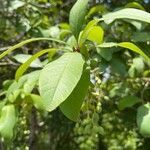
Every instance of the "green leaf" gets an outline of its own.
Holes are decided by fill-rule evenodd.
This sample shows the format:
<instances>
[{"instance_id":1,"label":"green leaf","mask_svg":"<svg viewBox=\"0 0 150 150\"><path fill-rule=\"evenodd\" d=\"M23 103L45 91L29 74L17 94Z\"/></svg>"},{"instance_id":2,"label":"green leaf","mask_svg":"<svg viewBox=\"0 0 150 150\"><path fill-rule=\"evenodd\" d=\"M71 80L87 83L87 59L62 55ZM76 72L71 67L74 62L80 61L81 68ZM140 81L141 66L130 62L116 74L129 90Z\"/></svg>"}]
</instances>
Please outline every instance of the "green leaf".
<instances>
[{"instance_id":1,"label":"green leaf","mask_svg":"<svg viewBox=\"0 0 150 150\"><path fill-rule=\"evenodd\" d=\"M145 11L144 7L140 4L136 2L131 2L125 5L126 8L133 8L140 9L144 11Z\"/></svg>"},{"instance_id":2,"label":"green leaf","mask_svg":"<svg viewBox=\"0 0 150 150\"><path fill-rule=\"evenodd\" d=\"M135 96L127 96L122 98L121 98L119 102L118 107L120 110L124 110L126 108L131 107L136 104L142 101L137 97Z\"/></svg>"},{"instance_id":3,"label":"green leaf","mask_svg":"<svg viewBox=\"0 0 150 150\"><path fill-rule=\"evenodd\" d=\"M104 18L105 23L109 24L113 22L114 20L119 19L131 19L144 22L149 23L150 23L150 13L140 10L132 8L124 8L126 9L122 9L115 12L113 12L103 15L103 20Z\"/></svg>"},{"instance_id":4,"label":"green leaf","mask_svg":"<svg viewBox=\"0 0 150 150\"><path fill-rule=\"evenodd\" d=\"M72 47L76 47L77 46L77 42L74 36L70 36L67 41L67 44L71 46Z\"/></svg>"},{"instance_id":5,"label":"green leaf","mask_svg":"<svg viewBox=\"0 0 150 150\"><path fill-rule=\"evenodd\" d=\"M126 76L127 75L126 64L122 61L123 60L115 57L110 61L110 64L113 72L117 73L122 76Z\"/></svg>"},{"instance_id":6,"label":"green leaf","mask_svg":"<svg viewBox=\"0 0 150 150\"><path fill-rule=\"evenodd\" d=\"M142 23L144 22L140 22L135 20L125 19L124 21L131 24L132 25L139 31L140 31L145 27L143 26L147 26Z\"/></svg>"},{"instance_id":7,"label":"green leaf","mask_svg":"<svg viewBox=\"0 0 150 150\"><path fill-rule=\"evenodd\" d=\"M150 121L150 103L146 103L148 104L145 104L139 107L137 113L137 125L141 134L145 137L150 137L150 123L149 125Z\"/></svg>"},{"instance_id":8,"label":"green leaf","mask_svg":"<svg viewBox=\"0 0 150 150\"><path fill-rule=\"evenodd\" d=\"M64 101L66 100L66 99L71 93L76 86L81 77L84 63L84 61L81 54L79 53L65 53L63 56L56 60L46 65L42 71L40 75L39 82L39 91L41 96L48 111L52 111L53 110L57 107Z\"/></svg>"},{"instance_id":9,"label":"green leaf","mask_svg":"<svg viewBox=\"0 0 150 150\"><path fill-rule=\"evenodd\" d=\"M146 60L150 61L150 58L138 47L134 44L129 42L122 42L117 45L124 48L126 48L135 52L139 54L145 58Z\"/></svg>"},{"instance_id":10,"label":"green leaf","mask_svg":"<svg viewBox=\"0 0 150 150\"><path fill-rule=\"evenodd\" d=\"M34 39L29 39L19 43L11 47L7 50L5 51L1 54L0 55L0 59L1 59L7 55L7 54L11 54L10 53L18 48L19 48L26 44L36 41L40 41L45 40L57 42L61 44L68 45L67 43L53 38L32 38Z\"/></svg>"},{"instance_id":11,"label":"green leaf","mask_svg":"<svg viewBox=\"0 0 150 150\"><path fill-rule=\"evenodd\" d=\"M18 83L19 87L23 87L24 83L25 83L29 80L30 81L34 80L38 80L41 70L35 70L37 71L32 71L32 72L25 75L20 78L17 83Z\"/></svg>"},{"instance_id":12,"label":"green leaf","mask_svg":"<svg viewBox=\"0 0 150 150\"><path fill-rule=\"evenodd\" d=\"M2 99L4 100L0 100L0 113L1 115L1 111L2 109L5 105L7 101L7 99Z\"/></svg>"},{"instance_id":13,"label":"green leaf","mask_svg":"<svg viewBox=\"0 0 150 150\"><path fill-rule=\"evenodd\" d=\"M99 21L98 19L93 19L95 20L90 21L86 26L81 34L81 36L79 38L79 45L81 45L82 47L82 45L86 40L88 36L91 29L95 26L96 26Z\"/></svg>"},{"instance_id":14,"label":"green leaf","mask_svg":"<svg viewBox=\"0 0 150 150\"><path fill-rule=\"evenodd\" d=\"M80 80L75 88L68 98L60 105L60 109L66 117L70 119L70 120L77 121L79 116L80 110L81 107L84 99L87 93L90 82L90 74L89 70L85 70L82 75Z\"/></svg>"},{"instance_id":15,"label":"green leaf","mask_svg":"<svg viewBox=\"0 0 150 150\"><path fill-rule=\"evenodd\" d=\"M95 26L90 29L92 30L89 30L88 34L87 39L98 44L101 44L103 41L104 33L103 29L99 26Z\"/></svg>"},{"instance_id":16,"label":"green leaf","mask_svg":"<svg viewBox=\"0 0 150 150\"><path fill-rule=\"evenodd\" d=\"M3 107L1 112L0 125L0 132L2 136L3 137L8 139L12 139L13 135L13 129L15 125L16 121L16 116L15 109L14 105L7 105Z\"/></svg>"},{"instance_id":17,"label":"green leaf","mask_svg":"<svg viewBox=\"0 0 150 150\"><path fill-rule=\"evenodd\" d=\"M43 36L46 37L58 38L60 33L60 29L56 26L53 26L47 29L39 28L41 27L38 28Z\"/></svg>"},{"instance_id":18,"label":"green leaf","mask_svg":"<svg viewBox=\"0 0 150 150\"><path fill-rule=\"evenodd\" d=\"M150 41L150 32L135 32L131 37L131 39L135 42L145 42Z\"/></svg>"},{"instance_id":19,"label":"green leaf","mask_svg":"<svg viewBox=\"0 0 150 150\"><path fill-rule=\"evenodd\" d=\"M86 60L90 57L89 56L88 49L86 45L82 45L82 47L80 47L80 52L84 57Z\"/></svg>"},{"instance_id":20,"label":"green leaf","mask_svg":"<svg viewBox=\"0 0 150 150\"><path fill-rule=\"evenodd\" d=\"M34 88L38 83L39 77L41 71L39 69L38 71L34 71L26 75L24 76L26 76L26 80L23 85L23 91L26 96L30 94ZM19 79L18 84L21 84L22 80L21 82L21 77L20 80Z\"/></svg>"},{"instance_id":21,"label":"green leaf","mask_svg":"<svg viewBox=\"0 0 150 150\"><path fill-rule=\"evenodd\" d=\"M13 103L17 98L19 95L21 91L20 91L18 83L15 81L10 85L10 86L7 91L6 96L6 97L9 101Z\"/></svg>"},{"instance_id":22,"label":"green leaf","mask_svg":"<svg viewBox=\"0 0 150 150\"><path fill-rule=\"evenodd\" d=\"M64 38L68 37L69 34L70 36L71 32L72 31L63 29L60 31L59 38L62 39L66 39Z\"/></svg>"},{"instance_id":23,"label":"green leaf","mask_svg":"<svg viewBox=\"0 0 150 150\"><path fill-rule=\"evenodd\" d=\"M106 69L107 67L108 69L109 65L105 60L100 63L99 64L99 68L100 72L104 72Z\"/></svg>"},{"instance_id":24,"label":"green leaf","mask_svg":"<svg viewBox=\"0 0 150 150\"><path fill-rule=\"evenodd\" d=\"M134 78L136 75L136 70L134 65L131 65L131 66L128 71L129 77Z\"/></svg>"},{"instance_id":25,"label":"green leaf","mask_svg":"<svg viewBox=\"0 0 150 150\"><path fill-rule=\"evenodd\" d=\"M17 61L21 63L25 63L26 61L32 57L32 55L26 54L18 54L12 57ZM35 59L30 65L30 67L37 68L42 67L43 66L40 60L39 59Z\"/></svg>"},{"instance_id":26,"label":"green leaf","mask_svg":"<svg viewBox=\"0 0 150 150\"><path fill-rule=\"evenodd\" d=\"M136 53L140 54L142 56L147 60L150 61L150 58L138 47L134 44L130 42L126 42L116 43L111 42L109 43L103 43L97 46L103 48L107 48L116 46L117 48L117 46L131 50Z\"/></svg>"},{"instance_id":27,"label":"green leaf","mask_svg":"<svg viewBox=\"0 0 150 150\"><path fill-rule=\"evenodd\" d=\"M26 3L22 1L18 0L13 0L15 1L10 2L11 7L10 8L11 12L12 11L21 7L25 5Z\"/></svg>"},{"instance_id":28,"label":"green leaf","mask_svg":"<svg viewBox=\"0 0 150 150\"><path fill-rule=\"evenodd\" d=\"M98 54L101 54L99 55L105 59L105 60L110 61L112 59L113 51L111 49L107 48L99 48L99 47L96 49Z\"/></svg>"},{"instance_id":29,"label":"green leaf","mask_svg":"<svg viewBox=\"0 0 150 150\"><path fill-rule=\"evenodd\" d=\"M13 102L11 103L15 102L18 97L21 93L22 91L25 95L29 95L30 94L37 83L38 79L39 79L40 71L34 71L21 77L18 81L19 82L15 81L9 86L9 87L6 94L6 98L11 102Z\"/></svg>"},{"instance_id":30,"label":"green leaf","mask_svg":"<svg viewBox=\"0 0 150 150\"><path fill-rule=\"evenodd\" d=\"M95 19L93 20L92 20L89 22L88 23L84 29L82 34L83 36L86 32L89 33L87 31L91 29L89 28L93 28L92 27L97 25L100 20L99 19Z\"/></svg>"},{"instance_id":31,"label":"green leaf","mask_svg":"<svg viewBox=\"0 0 150 150\"><path fill-rule=\"evenodd\" d=\"M52 53L57 50L55 49L51 48L53 49L47 49L40 51L39 52L35 54L31 57L18 68L15 75L15 79L18 80L24 73L33 61L35 60L42 55L46 53L51 53L52 51Z\"/></svg>"},{"instance_id":32,"label":"green leaf","mask_svg":"<svg viewBox=\"0 0 150 150\"><path fill-rule=\"evenodd\" d=\"M137 57L139 58L134 58L133 60L133 64L135 68L138 72L138 73L142 73L144 70L145 65L144 64L143 58Z\"/></svg>"},{"instance_id":33,"label":"green leaf","mask_svg":"<svg viewBox=\"0 0 150 150\"><path fill-rule=\"evenodd\" d=\"M41 96L33 94L30 95L30 96L33 102L33 104L37 109L41 110L45 110L47 108L44 107L43 98L42 100Z\"/></svg>"},{"instance_id":34,"label":"green leaf","mask_svg":"<svg viewBox=\"0 0 150 150\"><path fill-rule=\"evenodd\" d=\"M70 27L68 23L64 22L57 25L62 29L69 30L70 30Z\"/></svg>"},{"instance_id":35,"label":"green leaf","mask_svg":"<svg viewBox=\"0 0 150 150\"><path fill-rule=\"evenodd\" d=\"M97 13L101 14L105 12L107 12L107 10L104 5L97 5L93 7L89 10L87 17L88 18L94 14L98 14Z\"/></svg>"},{"instance_id":36,"label":"green leaf","mask_svg":"<svg viewBox=\"0 0 150 150\"><path fill-rule=\"evenodd\" d=\"M90 0L77 0L77 1L72 8L70 12L69 21L70 27L72 32L76 39L77 41L78 39L79 34L82 29L83 25L85 21L85 16L86 16L88 1Z\"/></svg>"}]
</instances>

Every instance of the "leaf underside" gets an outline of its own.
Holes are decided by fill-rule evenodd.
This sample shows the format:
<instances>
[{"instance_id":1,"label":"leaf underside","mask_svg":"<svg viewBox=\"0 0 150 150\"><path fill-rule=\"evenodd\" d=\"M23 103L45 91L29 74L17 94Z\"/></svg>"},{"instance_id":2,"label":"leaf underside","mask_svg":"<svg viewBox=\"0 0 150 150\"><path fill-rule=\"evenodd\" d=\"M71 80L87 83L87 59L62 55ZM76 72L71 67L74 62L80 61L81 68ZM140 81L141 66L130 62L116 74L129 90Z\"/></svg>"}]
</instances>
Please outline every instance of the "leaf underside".
<instances>
[{"instance_id":1,"label":"leaf underside","mask_svg":"<svg viewBox=\"0 0 150 150\"><path fill-rule=\"evenodd\" d=\"M45 66L45 67L42 71L39 78L39 91L44 103L45 107L48 111L52 111L53 110L57 107L64 101L66 100L66 99L71 93L76 86L81 77L84 63L84 59L83 59L81 54L77 53L66 53L58 59L52 62Z\"/></svg>"}]
</instances>

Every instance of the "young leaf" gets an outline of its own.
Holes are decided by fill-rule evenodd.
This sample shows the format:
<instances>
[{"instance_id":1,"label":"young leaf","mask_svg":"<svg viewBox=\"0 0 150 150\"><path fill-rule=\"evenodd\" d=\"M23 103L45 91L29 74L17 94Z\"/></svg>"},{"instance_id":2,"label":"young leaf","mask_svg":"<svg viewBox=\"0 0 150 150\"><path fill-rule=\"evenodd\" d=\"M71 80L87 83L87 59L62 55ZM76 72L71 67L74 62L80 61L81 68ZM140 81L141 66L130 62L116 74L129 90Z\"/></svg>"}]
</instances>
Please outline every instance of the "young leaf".
<instances>
[{"instance_id":1,"label":"young leaf","mask_svg":"<svg viewBox=\"0 0 150 150\"><path fill-rule=\"evenodd\" d=\"M3 107L1 112L0 125L0 132L2 136L3 137L9 139L11 139L13 136L13 129L15 125L16 121L16 116L15 109L14 105L7 105Z\"/></svg>"},{"instance_id":2,"label":"young leaf","mask_svg":"<svg viewBox=\"0 0 150 150\"><path fill-rule=\"evenodd\" d=\"M85 70L82 75L80 80L75 88L68 98L60 105L60 109L66 117L68 117L70 120L77 121L79 116L81 106L85 97L87 93L90 82L90 74L89 70Z\"/></svg>"},{"instance_id":3,"label":"young leaf","mask_svg":"<svg viewBox=\"0 0 150 150\"><path fill-rule=\"evenodd\" d=\"M7 55L7 54L11 54L10 53L18 48L19 48L26 44L36 41L40 41L45 40L57 42L61 44L68 45L67 43L53 38L32 38L34 39L29 39L19 43L11 47L7 50L5 51L1 54L0 55L0 59L1 59Z\"/></svg>"},{"instance_id":4,"label":"young leaf","mask_svg":"<svg viewBox=\"0 0 150 150\"><path fill-rule=\"evenodd\" d=\"M70 27L72 32L76 39L77 41L78 39L79 34L82 29L85 19L88 2L90 0L77 0L77 1L72 8L70 12L69 21Z\"/></svg>"},{"instance_id":5,"label":"young leaf","mask_svg":"<svg viewBox=\"0 0 150 150\"><path fill-rule=\"evenodd\" d=\"M113 12L103 15L103 20L104 18L105 23L109 24L113 22L114 20L119 19L131 19L144 22L149 23L150 23L150 13L140 10L132 8L124 8L126 9L122 9L115 12Z\"/></svg>"},{"instance_id":6,"label":"young leaf","mask_svg":"<svg viewBox=\"0 0 150 150\"><path fill-rule=\"evenodd\" d=\"M39 51L39 52L35 54L31 57L19 67L17 71L16 70L15 79L18 80L20 78L30 65L32 62L42 55L49 52L52 53L50 52L54 53L53 52L57 50L55 49L44 49L46 50Z\"/></svg>"},{"instance_id":7,"label":"young leaf","mask_svg":"<svg viewBox=\"0 0 150 150\"><path fill-rule=\"evenodd\" d=\"M131 107L136 104L142 101L137 97L135 96L125 96L127 97L123 97L119 102L118 108L121 110L123 110L128 107Z\"/></svg>"},{"instance_id":8,"label":"young leaf","mask_svg":"<svg viewBox=\"0 0 150 150\"><path fill-rule=\"evenodd\" d=\"M84 63L84 61L81 54L79 53L65 53L63 56L56 60L46 65L42 71L40 75L39 82L39 91L41 96L48 111L52 111L53 110L57 107L64 101L66 100L66 99L71 93L76 86L81 77Z\"/></svg>"},{"instance_id":9,"label":"young leaf","mask_svg":"<svg viewBox=\"0 0 150 150\"><path fill-rule=\"evenodd\" d=\"M91 28L91 31L90 29L87 37L88 41L89 40L98 44L101 44L103 41L104 32L102 28L99 26L95 26Z\"/></svg>"},{"instance_id":10,"label":"young leaf","mask_svg":"<svg viewBox=\"0 0 150 150\"><path fill-rule=\"evenodd\" d=\"M126 42L116 43L111 42L109 43L103 43L97 46L103 48L107 48L117 46L121 47L126 48L133 51L134 52L139 54L145 58L146 60L150 61L150 58L138 47L134 44L130 42Z\"/></svg>"},{"instance_id":11,"label":"young leaf","mask_svg":"<svg viewBox=\"0 0 150 150\"><path fill-rule=\"evenodd\" d=\"M145 137L150 137L150 124L149 126L150 120L150 104L148 103L144 105L143 105L138 108L137 115L137 125L141 134Z\"/></svg>"},{"instance_id":12,"label":"young leaf","mask_svg":"<svg viewBox=\"0 0 150 150\"><path fill-rule=\"evenodd\" d=\"M95 26L96 26L99 21L98 19L93 19L95 20L90 21L86 26L81 34L81 36L79 38L79 44L82 48L82 45L86 40L88 36L91 29Z\"/></svg>"}]
</instances>

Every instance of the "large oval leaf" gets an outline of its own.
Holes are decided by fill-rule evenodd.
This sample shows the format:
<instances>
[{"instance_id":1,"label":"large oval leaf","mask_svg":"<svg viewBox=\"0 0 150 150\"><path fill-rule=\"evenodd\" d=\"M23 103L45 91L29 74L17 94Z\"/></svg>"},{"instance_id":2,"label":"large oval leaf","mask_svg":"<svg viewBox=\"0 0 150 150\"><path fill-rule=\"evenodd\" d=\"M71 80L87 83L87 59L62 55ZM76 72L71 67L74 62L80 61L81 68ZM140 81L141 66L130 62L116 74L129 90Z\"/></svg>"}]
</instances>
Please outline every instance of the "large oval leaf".
<instances>
[{"instance_id":1,"label":"large oval leaf","mask_svg":"<svg viewBox=\"0 0 150 150\"><path fill-rule=\"evenodd\" d=\"M39 91L41 96L48 111L52 111L64 101L66 100L66 99L71 93L77 84L81 77L84 63L84 61L81 54L79 53L66 53L61 57L45 66L40 75L39 82Z\"/></svg>"},{"instance_id":2,"label":"large oval leaf","mask_svg":"<svg viewBox=\"0 0 150 150\"><path fill-rule=\"evenodd\" d=\"M0 122L0 132L2 136L3 137L9 139L11 139L13 136L13 129L16 122L16 116L15 109L14 105L8 105L6 106L5 106L2 108Z\"/></svg>"},{"instance_id":3,"label":"large oval leaf","mask_svg":"<svg viewBox=\"0 0 150 150\"><path fill-rule=\"evenodd\" d=\"M80 80L75 88L68 98L60 105L60 109L66 117L68 117L70 120L77 121L79 116L81 106L85 97L87 93L90 82L90 72L89 70L85 70L82 75Z\"/></svg>"},{"instance_id":4,"label":"large oval leaf","mask_svg":"<svg viewBox=\"0 0 150 150\"><path fill-rule=\"evenodd\" d=\"M150 23L150 13L140 10L132 8L124 8L126 9L122 9L118 11L109 13L105 15L103 15L103 17L104 21L108 24L113 22L114 20L119 19L131 19L140 21L148 23Z\"/></svg>"},{"instance_id":5,"label":"large oval leaf","mask_svg":"<svg viewBox=\"0 0 150 150\"><path fill-rule=\"evenodd\" d=\"M71 29L73 34L74 34L75 38L78 39L78 36L80 32L82 29L83 24L84 24L86 13L87 5L89 0L77 0L77 1L73 7L70 12L69 20L70 26Z\"/></svg>"},{"instance_id":6,"label":"large oval leaf","mask_svg":"<svg viewBox=\"0 0 150 150\"><path fill-rule=\"evenodd\" d=\"M140 133L145 137L150 137L150 124L149 126L150 120L150 103L146 103L148 104L143 105L138 108L137 117L137 123Z\"/></svg>"}]
</instances>

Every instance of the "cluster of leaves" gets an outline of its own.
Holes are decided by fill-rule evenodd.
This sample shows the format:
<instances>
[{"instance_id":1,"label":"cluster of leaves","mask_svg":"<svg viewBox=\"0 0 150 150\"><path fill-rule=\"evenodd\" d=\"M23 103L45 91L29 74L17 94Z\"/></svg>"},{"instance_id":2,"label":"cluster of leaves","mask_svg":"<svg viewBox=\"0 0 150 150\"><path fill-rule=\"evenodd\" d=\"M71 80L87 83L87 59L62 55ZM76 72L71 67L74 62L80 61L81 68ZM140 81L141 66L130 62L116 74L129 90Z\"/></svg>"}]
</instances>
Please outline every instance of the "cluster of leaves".
<instances>
[{"instance_id":1,"label":"cluster of leaves","mask_svg":"<svg viewBox=\"0 0 150 150\"><path fill-rule=\"evenodd\" d=\"M26 34L29 37L38 36L42 36L43 32L50 30L50 26L51 26L57 23L57 25L60 21L64 22L68 16L67 9L69 12L68 7L68 5L72 4L74 2L71 1L64 4L61 0L53 1L49 2L48 0L27 0L29 1L23 0L11 0L13 1L5 0L7 1L3 0L1 2L0 10L1 14L0 17L1 21L0 28L1 34L0 36L4 42L6 39L6 41L10 40L13 42L20 40L20 37L22 40ZM62 11L65 10L67 11ZM64 20L61 19L63 18Z\"/></svg>"},{"instance_id":2,"label":"cluster of leaves","mask_svg":"<svg viewBox=\"0 0 150 150\"><path fill-rule=\"evenodd\" d=\"M83 115L89 116L75 126L75 134L79 135L82 134L84 138L75 138L75 142L80 144L80 149L95 149L100 135L105 137L103 142L111 149L115 148L119 150L120 147L116 147L118 143L112 145L113 141L117 133L119 134L124 126L118 127L110 137L108 132L112 132L111 121L115 123L120 120L113 119L109 120L108 109L104 110L102 117L99 117L101 113L100 108L103 101L111 99L110 104L116 102L113 108L117 106L120 111L128 109L134 105L142 105L138 108L137 117L137 126L141 134L145 137L150 137L150 129L148 125L150 112L150 108L147 97L145 94L148 90L149 82L149 73L150 61L148 49L149 43L149 34L145 31L149 30L150 14L146 12L140 4L136 3L130 3L125 8L109 13L105 6L98 5L90 9L89 13L87 13L88 0L78 0L70 11L69 24L60 24L45 30L39 28L44 38L35 38L24 41L14 46L3 52L0 56L2 58L13 51L28 43L36 41L47 40L52 42L50 48L42 50L33 55L23 54L18 54L12 57L17 61L23 63L16 72L15 81L5 81L3 84L4 87L1 95L2 99L1 104L0 132L2 136L7 139L12 139L14 128L17 121L18 111L19 107L26 108L31 111L32 106L41 111L41 113L46 112L50 112L59 107L61 111L65 116L74 121L79 121L80 108ZM125 145L124 149L136 149L141 144L135 129L128 134L123 134L119 142ZM143 77L143 82L138 84L131 88L129 84L130 79L137 77L135 76ZM23 75L29 66L33 68L38 68L38 71L33 71L25 75ZM42 62L38 57L48 53L48 56ZM94 92L90 89L88 93L88 88L96 87ZM95 18L86 22L93 14ZM143 87L140 99L138 94ZM133 139L133 143L128 143L128 141ZM89 95L83 103L87 93ZM127 141L122 142L121 139L127 139ZM134 53L141 54L138 57ZM101 16L97 13L101 11ZM98 74L95 75L95 69ZM125 31L131 32L126 34ZM133 41L133 43L125 41ZM94 94L94 98L90 95ZM112 141L109 140L111 137Z\"/></svg>"}]
</instances>

